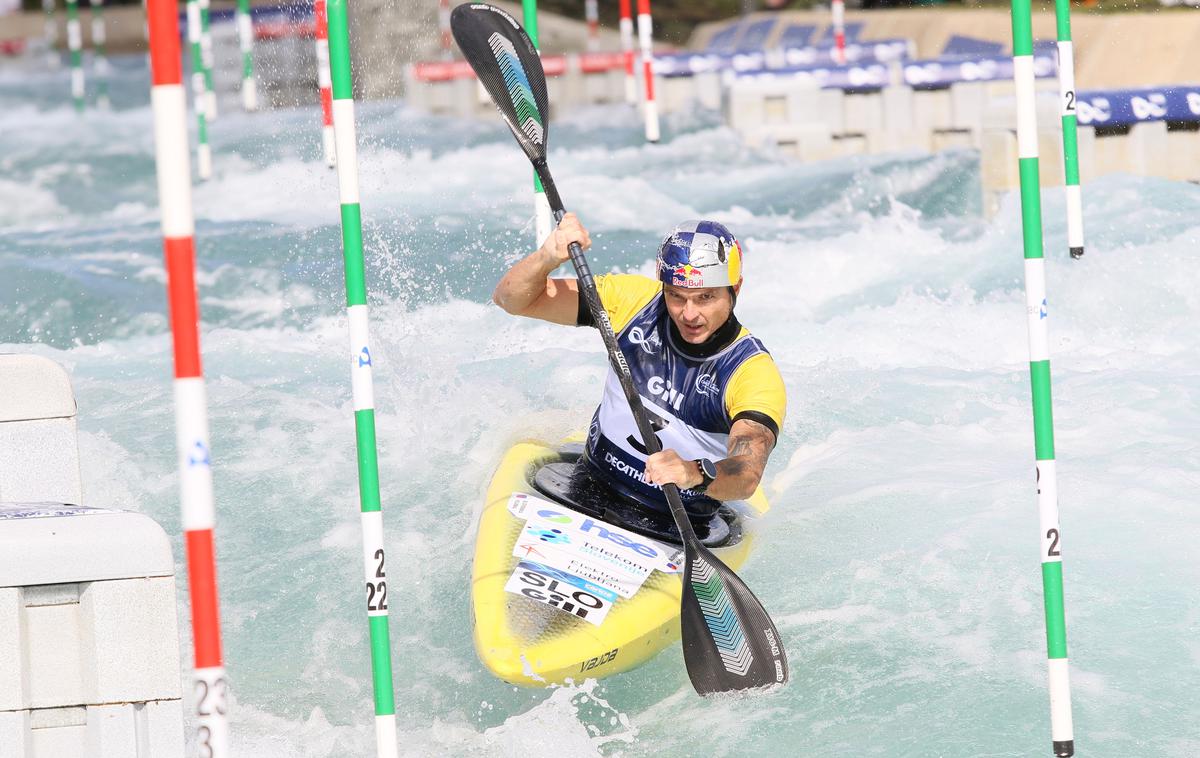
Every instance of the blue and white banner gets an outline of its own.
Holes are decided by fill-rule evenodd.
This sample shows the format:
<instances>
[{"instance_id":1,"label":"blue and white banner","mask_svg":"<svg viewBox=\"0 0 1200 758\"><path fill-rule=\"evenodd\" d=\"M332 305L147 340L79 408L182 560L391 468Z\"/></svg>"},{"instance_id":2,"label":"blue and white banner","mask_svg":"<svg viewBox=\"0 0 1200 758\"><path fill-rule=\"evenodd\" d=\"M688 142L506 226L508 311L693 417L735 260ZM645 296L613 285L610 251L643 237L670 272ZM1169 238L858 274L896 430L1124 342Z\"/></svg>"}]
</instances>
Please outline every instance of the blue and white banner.
<instances>
[{"instance_id":1,"label":"blue and white banner","mask_svg":"<svg viewBox=\"0 0 1200 758\"><path fill-rule=\"evenodd\" d=\"M1011 56L987 56L970 59L938 59L908 62L903 67L904 83L917 89L934 89L947 87L955 83L963 82L1013 80L1013 60ZM1057 75L1057 64L1053 54L1035 54L1033 58L1035 78L1047 78Z\"/></svg>"},{"instance_id":2,"label":"blue and white banner","mask_svg":"<svg viewBox=\"0 0 1200 758\"><path fill-rule=\"evenodd\" d=\"M1079 124L1093 127L1116 126L1128 126L1136 123L1156 121L1200 121L1200 85L1180 85L1126 90L1082 91L1078 93L1077 116Z\"/></svg>"}]
</instances>

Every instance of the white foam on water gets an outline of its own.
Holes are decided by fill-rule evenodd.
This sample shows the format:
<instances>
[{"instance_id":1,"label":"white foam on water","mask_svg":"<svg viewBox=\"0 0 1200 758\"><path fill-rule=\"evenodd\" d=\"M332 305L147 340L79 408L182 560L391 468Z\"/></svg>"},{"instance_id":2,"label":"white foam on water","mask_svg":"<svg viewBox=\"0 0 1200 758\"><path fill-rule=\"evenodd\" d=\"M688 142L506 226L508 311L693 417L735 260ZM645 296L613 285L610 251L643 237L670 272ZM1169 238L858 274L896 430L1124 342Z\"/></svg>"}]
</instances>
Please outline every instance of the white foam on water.
<instances>
[{"instance_id":1,"label":"white foam on water","mask_svg":"<svg viewBox=\"0 0 1200 758\"><path fill-rule=\"evenodd\" d=\"M765 695L702 699L692 694L678 646L621 677L546 691L516 689L486 675L473 650L468 592L476 517L492 470L507 447L524 436L553 440L583 428L600 394L605 362L595 331L511 319L486 299L503 268L529 250L530 168L502 126L422 117L390 102L360 109L362 180L395 691L404 755L943 755L1031 755L1049 740L1019 208L1011 197L991 223L972 215L978 177L971 153L856 158L802 166L744 149L730 131L703 117L673 121L665 144L645 147L624 108L602 109L555 124L550 160L565 200L593 229L592 269L648 272L660 236L682 217L713 216L730 224L747 249L739 316L771 350L789 388L789 414L764 482L773 505L754 555L740 573L773 615L792 663L789 686ZM322 166L312 109L224 118L214 129L217 177L196 189L199 284L218 511L217 541L236 754L256 757L366 755L374 741L366 622L362 610L359 510L335 175ZM1161 675L1195 663L1199 573L1192 544L1200 522L1192 494L1200 477L1198 383L1200 188L1152 179L1108 176L1084 188L1088 252L1081 262L1067 258L1061 192L1045 192L1047 271L1068 635L1078 745L1094 754L1189 754L1197 745L1177 729L1198 717L1190 679ZM9 233L0 236L0 349L44 353L68 367L79 399L82 474L89 504L132 508L155 517L175 540L183 661L190 660L171 408L171 363L146 108L96 116L94 134L65 142L61 133L81 123L70 108L13 104L21 81L1 76L0 154L23 156L0 184L0 200L28 184L30 204L0 210ZM76 189L126 172L117 197Z\"/></svg>"}]
</instances>

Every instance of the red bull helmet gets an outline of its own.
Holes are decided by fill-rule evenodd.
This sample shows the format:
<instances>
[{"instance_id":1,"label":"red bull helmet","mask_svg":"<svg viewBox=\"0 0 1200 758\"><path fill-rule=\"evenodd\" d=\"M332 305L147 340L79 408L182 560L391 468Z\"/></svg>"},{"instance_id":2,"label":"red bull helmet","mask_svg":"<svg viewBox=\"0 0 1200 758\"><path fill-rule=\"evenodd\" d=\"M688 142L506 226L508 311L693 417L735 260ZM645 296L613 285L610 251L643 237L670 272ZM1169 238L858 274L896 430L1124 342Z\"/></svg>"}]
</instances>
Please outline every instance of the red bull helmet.
<instances>
[{"instance_id":1,"label":"red bull helmet","mask_svg":"<svg viewBox=\"0 0 1200 758\"><path fill-rule=\"evenodd\" d=\"M676 225L660 246L657 258L657 278L664 283L686 288L734 287L742 280L742 248L730 230L721 223L703 220L689 220Z\"/></svg>"}]
</instances>

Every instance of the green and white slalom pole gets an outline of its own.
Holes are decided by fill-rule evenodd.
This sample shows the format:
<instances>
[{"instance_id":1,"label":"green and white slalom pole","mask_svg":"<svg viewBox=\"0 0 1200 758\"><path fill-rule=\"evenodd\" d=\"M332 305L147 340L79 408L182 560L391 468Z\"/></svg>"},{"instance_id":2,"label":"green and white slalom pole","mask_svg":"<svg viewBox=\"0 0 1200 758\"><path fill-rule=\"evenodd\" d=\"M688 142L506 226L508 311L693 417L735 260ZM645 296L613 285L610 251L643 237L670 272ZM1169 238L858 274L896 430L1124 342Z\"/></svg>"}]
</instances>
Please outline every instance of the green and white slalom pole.
<instances>
[{"instance_id":1,"label":"green and white slalom pole","mask_svg":"<svg viewBox=\"0 0 1200 758\"><path fill-rule=\"evenodd\" d=\"M373 396L372 357L370 349L356 139L347 0L328 0L327 8L336 156L340 198L348 317L350 336L350 362L357 446L366 607L369 626L373 681L377 753L380 758L396 758L398 752L389 630L385 558Z\"/></svg>"},{"instance_id":2,"label":"green and white slalom pole","mask_svg":"<svg viewBox=\"0 0 1200 758\"><path fill-rule=\"evenodd\" d=\"M217 101L213 81L214 53L210 25L210 0L199 0L201 27L201 36L200 40L206 95L205 101L207 121L211 124L217 120Z\"/></svg>"},{"instance_id":3,"label":"green and white slalom pole","mask_svg":"<svg viewBox=\"0 0 1200 758\"><path fill-rule=\"evenodd\" d=\"M1069 0L1055 0L1057 34L1058 74L1060 93L1060 112L1062 125L1068 236L1068 246L1071 257L1077 259L1084 255L1084 244L1078 151L1076 101L1073 59L1073 44L1071 38Z\"/></svg>"},{"instance_id":4,"label":"green and white slalom pole","mask_svg":"<svg viewBox=\"0 0 1200 758\"><path fill-rule=\"evenodd\" d=\"M78 112L83 112L85 103L85 78L82 66L82 30L78 12L78 0L66 0L67 16L67 32L71 71L71 92L75 107Z\"/></svg>"},{"instance_id":5,"label":"green and white slalom pole","mask_svg":"<svg viewBox=\"0 0 1200 758\"><path fill-rule=\"evenodd\" d=\"M199 0L187 0L187 33L191 57L191 80L194 108L197 120L197 176L202 181L210 178L212 170L212 159L207 130L207 93L201 47L201 13Z\"/></svg>"},{"instance_id":6,"label":"green and white slalom pole","mask_svg":"<svg viewBox=\"0 0 1200 758\"><path fill-rule=\"evenodd\" d=\"M107 84L109 65L106 54L106 30L103 13L103 0L90 0L90 5L92 17L92 39L94 48L93 71L97 86L97 106L107 109L110 105Z\"/></svg>"},{"instance_id":7,"label":"green and white slalom pole","mask_svg":"<svg viewBox=\"0 0 1200 758\"><path fill-rule=\"evenodd\" d=\"M1051 395L1051 380L1046 323L1048 312L1045 277L1039 178L1038 136L1035 103L1035 85L1031 25L1031 0L1012 0L1014 82L1017 99L1017 129L1027 307L1030 348L1030 368L1033 408L1040 544L1047 644L1052 738L1054 756L1074 756L1074 748L1064 610L1061 549Z\"/></svg>"},{"instance_id":8,"label":"green and white slalom pole","mask_svg":"<svg viewBox=\"0 0 1200 758\"><path fill-rule=\"evenodd\" d=\"M251 17L249 0L238 0L236 15L236 20L240 49L242 57L242 86L241 90L243 107L245 111L250 112L257 110L258 104L256 84L253 68L253 22Z\"/></svg>"},{"instance_id":9,"label":"green and white slalom pole","mask_svg":"<svg viewBox=\"0 0 1200 758\"><path fill-rule=\"evenodd\" d=\"M543 243L553 231L556 225L554 221L550 206L540 179L535 172L533 177L534 187L535 233L536 247L540 248ZM537 15L537 0L522 0L523 20L524 27L532 43L540 52Z\"/></svg>"}]
</instances>

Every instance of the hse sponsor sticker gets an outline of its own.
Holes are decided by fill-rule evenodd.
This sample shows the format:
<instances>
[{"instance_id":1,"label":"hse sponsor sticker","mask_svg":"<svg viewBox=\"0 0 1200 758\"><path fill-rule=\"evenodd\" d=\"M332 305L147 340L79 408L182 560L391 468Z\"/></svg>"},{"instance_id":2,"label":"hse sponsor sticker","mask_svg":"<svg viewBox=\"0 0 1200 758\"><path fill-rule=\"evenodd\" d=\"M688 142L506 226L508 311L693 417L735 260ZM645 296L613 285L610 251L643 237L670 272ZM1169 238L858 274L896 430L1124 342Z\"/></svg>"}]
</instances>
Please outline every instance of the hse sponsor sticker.
<instances>
[{"instance_id":1,"label":"hse sponsor sticker","mask_svg":"<svg viewBox=\"0 0 1200 758\"><path fill-rule=\"evenodd\" d=\"M606 591L598 593L588 591L580 584L591 584L573 576L570 581L560 578L566 576L559 572L536 563L521 561L505 586L505 591L522 596L575 616L597 626L602 623L615 600L615 595ZM592 584L592 589L601 590Z\"/></svg>"},{"instance_id":2,"label":"hse sponsor sticker","mask_svg":"<svg viewBox=\"0 0 1200 758\"><path fill-rule=\"evenodd\" d=\"M668 573L680 572L682 562L679 550L649 538L524 493L515 493L509 500L509 512L527 521L522 537L530 533L531 527L539 530L535 538L562 546L571 545L573 551L600 558L616 556L619 561L641 567L647 571L656 569Z\"/></svg>"}]
</instances>

